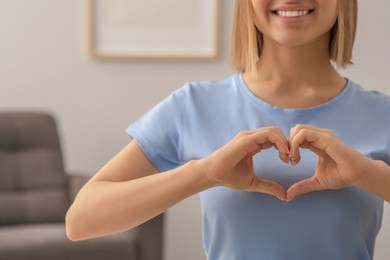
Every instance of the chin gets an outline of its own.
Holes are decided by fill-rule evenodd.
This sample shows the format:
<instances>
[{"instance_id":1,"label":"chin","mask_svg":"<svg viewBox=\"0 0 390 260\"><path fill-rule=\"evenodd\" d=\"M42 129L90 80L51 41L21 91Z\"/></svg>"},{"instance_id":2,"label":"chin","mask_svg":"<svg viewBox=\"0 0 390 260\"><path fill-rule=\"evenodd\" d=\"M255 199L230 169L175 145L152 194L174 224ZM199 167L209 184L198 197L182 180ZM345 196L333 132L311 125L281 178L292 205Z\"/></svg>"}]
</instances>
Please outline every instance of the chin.
<instances>
[{"instance_id":1,"label":"chin","mask_svg":"<svg viewBox=\"0 0 390 260\"><path fill-rule=\"evenodd\" d=\"M319 46L317 47L323 46L327 46L328 44L328 37L308 37L304 35L300 35L294 34L295 35L287 34L289 35L284 34L284 35L279 37L275 37L272 41L272 45L278 45L284 47L298 48L300 47Z\"/></svg>"},{"instance_id":2,"label":"chin","mask_svg":"<svg viewBox=\"0 0 390 260\"><path fill-rule=\"evenodd\" d=\"M310 43L307 41L305 41L301 39L282 39L284 40L280 40L273 42L282 47L286 47L295 48L307 46Z\"/></svg>"}]
</instances>

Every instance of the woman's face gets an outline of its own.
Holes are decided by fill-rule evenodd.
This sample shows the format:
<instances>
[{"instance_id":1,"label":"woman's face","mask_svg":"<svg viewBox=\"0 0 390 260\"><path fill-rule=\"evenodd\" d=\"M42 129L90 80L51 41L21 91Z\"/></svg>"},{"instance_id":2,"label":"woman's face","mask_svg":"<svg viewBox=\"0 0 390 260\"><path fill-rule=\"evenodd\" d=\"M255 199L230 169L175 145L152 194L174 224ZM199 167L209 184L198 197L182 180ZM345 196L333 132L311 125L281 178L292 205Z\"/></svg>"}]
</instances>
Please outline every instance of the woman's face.
<instances>
[{"instance_id":1,"label":"woman's face","mask_svg":"<svg viewBox=\"0 0 390 260\"><path fill-rule=\"evenodd\" d=\"M337 0L251 0L255 15L255 23L257 27L263 34L265 47L267 40L284 46L294 47L303 46L320 40L328 41L328 33L335 23L337 19Z\"/></svg>"}]
</instances>

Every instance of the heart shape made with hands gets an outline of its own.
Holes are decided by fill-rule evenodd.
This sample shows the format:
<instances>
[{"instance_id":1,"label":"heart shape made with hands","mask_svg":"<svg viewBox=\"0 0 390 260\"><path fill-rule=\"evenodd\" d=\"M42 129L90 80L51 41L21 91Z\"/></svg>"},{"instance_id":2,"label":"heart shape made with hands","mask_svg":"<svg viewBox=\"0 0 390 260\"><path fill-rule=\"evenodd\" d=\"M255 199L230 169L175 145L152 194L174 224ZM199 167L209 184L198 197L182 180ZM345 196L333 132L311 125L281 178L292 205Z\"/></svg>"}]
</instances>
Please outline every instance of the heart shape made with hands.
<instances>
[{"instance_id":1,"label":"heart shape made with hands","mask_svg":"<svg viewBox=\"0 0 390 260\"><path fill-rule=\"evenodd\" d=\"M316 154L318 158L316 169L312 176L294 184L286 191L278 184L274 182L266 180L260 180L257 186L265 185L260 192L262 192L273 195L284 201L290 201L296 197L309 192L328 189L338 189L356 184L356 181L361 177L368 167L369 159L359 152L343 142L330 130L307 125L297 125L290 130L290 137L288 141L279 128L276 133L268 135L268 143L261 144L259 149L252 154L253 155L262 150L274 146L279 152L279 156L281 160L295 167L301 161L300 148L307 149Z\"/></svg>"}]
</instances>

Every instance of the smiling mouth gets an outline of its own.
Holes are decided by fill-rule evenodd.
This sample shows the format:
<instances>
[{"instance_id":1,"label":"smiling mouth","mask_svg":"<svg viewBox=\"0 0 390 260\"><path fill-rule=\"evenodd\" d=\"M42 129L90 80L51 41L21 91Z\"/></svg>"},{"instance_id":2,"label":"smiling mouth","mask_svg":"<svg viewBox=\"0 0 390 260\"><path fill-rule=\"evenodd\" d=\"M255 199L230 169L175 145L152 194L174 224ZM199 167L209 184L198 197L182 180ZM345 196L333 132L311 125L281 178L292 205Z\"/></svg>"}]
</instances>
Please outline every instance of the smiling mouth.
<instances>
[{"instance_id":1,"label":"smiling mouth","mask_svg":"<svg viewBox=\"0 0 390 260\"><path fill-rule=\"evenodd\" d=\"M299 17L307 15L313 12L315 10L297 10L285 11L279 10L275 10L271 12L281 17Z\"/></svg>"}]
</instances>

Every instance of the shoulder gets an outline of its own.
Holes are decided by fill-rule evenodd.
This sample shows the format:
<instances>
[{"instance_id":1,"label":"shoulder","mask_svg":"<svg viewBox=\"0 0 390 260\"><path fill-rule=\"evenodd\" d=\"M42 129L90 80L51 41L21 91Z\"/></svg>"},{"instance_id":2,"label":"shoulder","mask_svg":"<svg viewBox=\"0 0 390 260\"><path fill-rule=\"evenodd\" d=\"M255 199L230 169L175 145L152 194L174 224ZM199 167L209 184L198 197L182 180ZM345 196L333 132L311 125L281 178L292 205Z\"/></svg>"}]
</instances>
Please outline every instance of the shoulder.
<instances>
[{"instance_id":1,"label":"shoulder","mask_svg":"<svg viewBox=\"0 0 390 260\"><path fill-rule=\"evenodd\" d=\"M199 81L187 82L179 91L183 95L190 98L197 98L201 97L202 98L209 97L215 95L228 95L237 88L237 80L240 74L234 74L222 80L209 80Z\"/></svg>"},{"instance_id":2,"label":"shoulder","mask_svg":"<svg viewBox=\"0 0 390 260\"><path fill-rule=\"evenodd\" d=\"M380 111L390 111L390 96L376 90L368 90L364 88L358 84L353 82L351 82L352 87L354 92L353 99L354 102L358 103L358 105L366 109Z\"/></svg>"},{"instance_id":3,"label":"shoulder","mask_svg":"<svg viewBox=\"0 0 390 260\"><path fill-rule=\"evenodd\" d=\"M172 111L176 111L175 113L181 114L186 111L190 108L195 109L200 107L204 105L210 105L215 103L219 103L218 100L221 99L226 98L227 95L234 96L229 93L234 86L235 78L239 76L235 74L223 80L217 81L210 80L187 82L183 86L179 88L174 91L168 96L153 108L153 111L158 111L163 109L165 112Z\"/></svg>"},{"instance_id":4,"label":"shoulder","mask_svg":"<svg viewBox=\"0 0 390 260\"><path fill-rule=\"evenodd\" d=\"M348 103L344 112L349 122L354 121L365 131L369 131L364 135L369 135L374 131L378 137L381 136L382 140L389 140L390 145L390 135L388 134L390 130L390 96L387 95L379 91L373 90L368 90L354 83ZM352 126L356 124L353 123L348 123ZM350 131L356 131L355 129Z\"/></svg>"}]
</instances>

